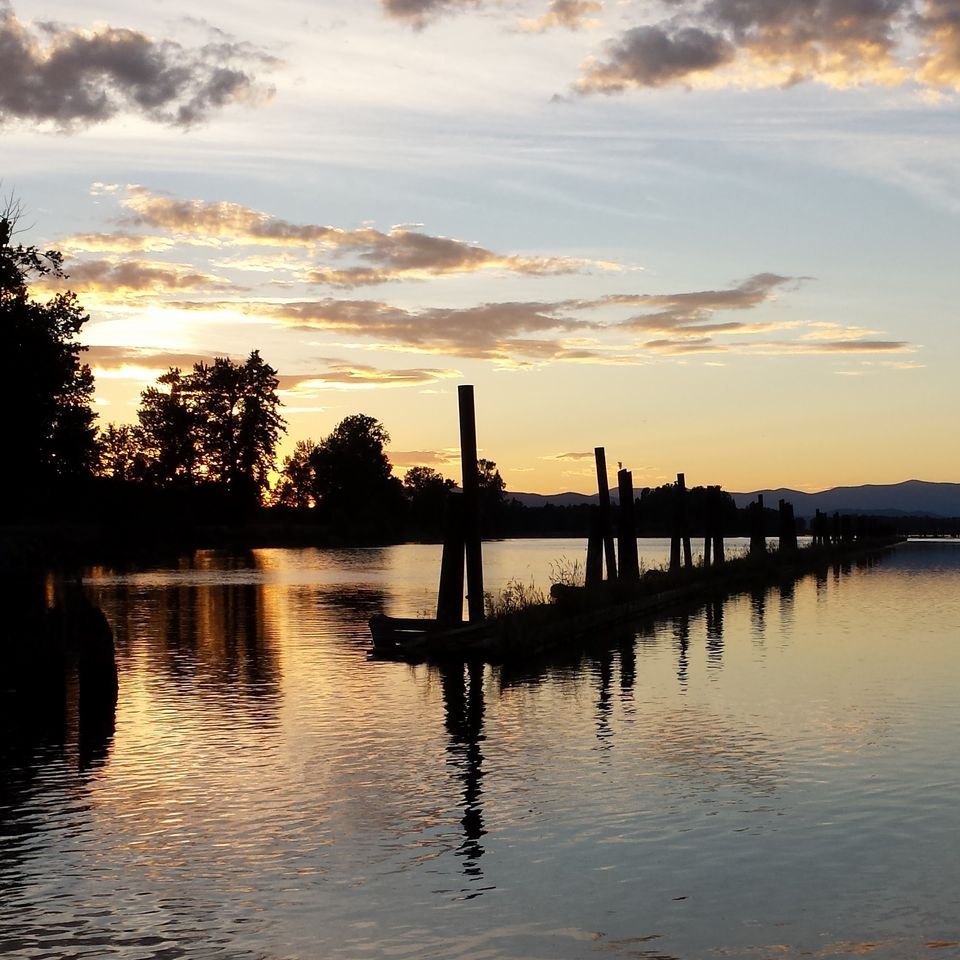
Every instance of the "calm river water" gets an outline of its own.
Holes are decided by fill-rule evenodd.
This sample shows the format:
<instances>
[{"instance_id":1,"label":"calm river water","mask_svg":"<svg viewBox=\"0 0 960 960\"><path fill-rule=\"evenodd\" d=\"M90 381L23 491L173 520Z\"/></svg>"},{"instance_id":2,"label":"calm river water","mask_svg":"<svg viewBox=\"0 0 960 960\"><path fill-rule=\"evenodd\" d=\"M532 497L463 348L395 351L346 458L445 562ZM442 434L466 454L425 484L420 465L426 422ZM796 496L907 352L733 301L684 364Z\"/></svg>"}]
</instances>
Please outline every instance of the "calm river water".
<instances>
[{"instance_id":1,"label":"calm river water","mask_svg":"<svg viewBox=\"0 0 960 960\"><path fill-rule=\"evenodd\" d=\"M60 729L4 735L0 761L0 955L17 957L232 958L627 958L960 957L960 542L904 544L877 565L841 569L608 638L584 656L525 669L439 669L367 660L367 618L376 611L415 615L433 606L440 548L414 545L362 550L259 550L240 556L200 552L173 568L89 571L88 586L116 633L121 681L114 731L83 738L69 705ZM484 545L488 583L495 589L510 576L548 588L551 561L582 556L579 542L519 541ZM663 559L664 543L640 543L649 565Z\"/></svg>"}]
</instances>

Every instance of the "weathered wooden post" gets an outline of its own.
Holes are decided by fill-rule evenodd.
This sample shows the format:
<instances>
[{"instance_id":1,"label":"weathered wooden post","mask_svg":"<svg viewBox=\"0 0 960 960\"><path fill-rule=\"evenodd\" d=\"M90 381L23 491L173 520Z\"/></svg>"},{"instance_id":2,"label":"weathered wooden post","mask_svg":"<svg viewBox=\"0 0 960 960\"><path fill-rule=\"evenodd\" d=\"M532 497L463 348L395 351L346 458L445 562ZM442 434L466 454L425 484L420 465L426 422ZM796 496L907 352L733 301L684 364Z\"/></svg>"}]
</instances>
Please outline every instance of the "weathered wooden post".
<instances>
[{"instance_id":1,"label":"weathered wooden post","mask_svg":"<svg viewBox=\"0 0 960 960\"><path fill-rule=\"evenodd\" d=\"M714 529L713 544L714 566L724 565L725 558L722 515L723 509L723 504L720 486L716 486L711 489L711 500L713 504Z\"/></svg>"},{"instance_id":2,"label":"weathered wooden post","mask_svg":"<svg viewBox=\"0 0 960 960\"><path fill-rule=\"evenodd\" d=\"M618 473L619 515L618 545L619 557L619 580L634 584L639 581L639 566L634 509L634 497L632 472L622 468Z\"/></svg>"},{"instance_id":3,"label":"weathered wooden post","mask_svg":"<svg viewBox=\"0 0 960 960\"><path fill-rule=\"evenodd\" d=\"M607 571L607 579L614 582L617 578L617 571L616 556L610 516L610 501L604 447L595 447L595 454L599 499L599 520L601 527Z\"/></svg>"},{"instance_id":4,"label":"weathered wooden post","mask_svg":"<svg viewBox=\"0 0 960 960\"><path fill-rule=\"evenodd\" d=\"M484 620L484 601L482 555L479 520L479 485L474 394L472 385L460 385L458 389L461 453L463 530L466 559L467 598L469 622L478 622Z\"/></svg>"},{"instance_id":5,"label":"weathered wooden post","mask_svg":"<svg viewBox=\"0 0 960 960\"><path fill-rule=\"evenodd\" d=\"M454 624L462 622L464 593L464 563L465 549L463 519L463 501L462 494L448 492L444 509L444 534L437 608L437 622L443 624Z\"/></svg>"},{"instance_id":6,"label":"weathered wooden post","mask_svg":"<svg viewBox=\"0 0 960 960\"><path fill-rule=\"evenodd\" d=\"M714 518L713 520L714 507L712 499L712 487L708 487L704 503L704 535L703 566L704 570L709 570L711 563L711 552Z\"/></svg>"},{"instance_id":7,"label":"weathered wooden post","mask_svg":"<svg viewBox=\"0 0 960 960\"><path fill-rule=\"evenodd\" d=\"M788 553L796 552L798 547L795 518L792 505L784 499L779 499L779 552Z\"/></svg>"},{"instance_id":8,"label":"weathered wooden post","mask_svg":"<svg viewBox=\"0 0 960 960\"><path fill-rule=\"evenodd\" d=\"M670 516L670 573L680 573L680 541L683 531L683 525L680 514L683 509L683 504L681 500L680 478L681 474L677 474L677 484L673 492L673 509Z\"/></svg>"},{"instance_id":9,"label":"weathered wooden post","mask_svg":"<svg viewBox=\"0 0 960 960\"><path fill-rule=\"evenodd\" d=\"M691 542L689 534L686 511L686 498L685 477L684 473L677 473L678 507L680 534L682 539L684 566L689 569L693 566Z\"/></svg>"},{"instance_id":10,"label":"weathered wooden post","mask_svg":"<svg viewBox=\"0 0 960 960\"><path fill-rule=\"evenodd\" d=\"M603 578L603 539L602 524L600 518L599 508L591 508L589 520L585 574L585 586L589 588L599 585Z\"/></svg>"},{"instance_id":11,"label":"weathered wooden post","mask_svg":"<svg viewBox=\"0 0 960 960\"><path fill-rule=\"evenodd\" d=\"M765 556L766 552L765 523L764 503L762 494L758 494L757 499L750 507L750 556L755 557Z\"/></svg>"}]
</instances>

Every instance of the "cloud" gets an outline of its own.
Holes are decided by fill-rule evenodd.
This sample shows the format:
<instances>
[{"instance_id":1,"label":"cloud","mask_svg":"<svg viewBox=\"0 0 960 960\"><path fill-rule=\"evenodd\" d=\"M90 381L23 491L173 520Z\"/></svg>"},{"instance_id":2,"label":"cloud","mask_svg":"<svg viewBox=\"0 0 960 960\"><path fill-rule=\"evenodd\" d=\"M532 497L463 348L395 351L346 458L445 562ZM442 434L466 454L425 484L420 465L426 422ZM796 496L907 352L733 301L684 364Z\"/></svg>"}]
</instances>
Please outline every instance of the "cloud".
<instances>
[{"instance_id":1,"label":"cloud","mask_svg":"<svg viewBox=\"0 0 960 960\"><path fill-rule=\"evenodd\" d=\"M250 308L255 314L296 327L356 335L418 351L481 359L508 360L515 353L554 357L567 349L555 339L520 341L515 338L522 333L541 333L596 328L596 323L564 316L561 311L562 304L527 302L489 303L467 308L428 308L410 311L378 300L327 300L303 301L278 304L262 303Z\"/></svg>"},{"instance_id":2,"label":"cloud","mask_svg":"<svg viewBox=\"0 0 960 960\"><path fill-rule=\"evenodd\" d=\"M256 83L250 69L271 66L277 61L250 45L221 39L190 50L171 40L156 40L136 31L107 25L90 31L47 22L33 32L15 15L7 0L0 0L0 121L50 122L63 130L104 122L119 113L134 113L153 121L186 128L206 120L212 112L232 102L258 102L272 93Z\"/></svg>"},{"instance_id":3,"label":"cloud","mask_svg":"<svg viewBox=\"0 0 960 960\"><path fill-rule=\"evenodd\" d=\"M190 370L195 364L212 362L214 354L202 354L173 351L161 351L143 348L109 345L89 346L84 358L97 379L130 380L145 384L154 382L158 377L172 368Z\"/></svg>"},{"instance_id":4,"label":"cloud","mask_svg":"<svg viewBox=\"0 0 960 960\"><path fill-rule=\"evenodd\" d=\"M92 292L117 295L132 293L181 291L188 290L224 290L232 285L227 279L200 272L191 266L183 264L152 262L136 259L115 260L109 259L75 261L66 265L66 278L45 280L44 286L49 289L63 290L68 289L78 293Z\"/></svg>"},{"instance_id":5,"label":"cloud","mask_svg":"<svg viewBox=\"0 0 960 960\"><path fill-rule=\"evenodd\" d=\"M295 224L235 203L182 200L155 194L134 184L120 203L129 213L127 224L165 230L177 237L212 244L309 247L315 254L326 254L335 258L354 257L359 263L315 266L302 276L310 284L349 287L380 284L391 281L477 272L483 270L503 270L520 275L535 276L566 274L582 270L589 261L554 257L541 258L499 254L478 245L399 227L384 232L371 228L349 230L327 225ZM610 269L615 265L599 263L590 265Z\"/></svg>"},{"instance_id":6,"label":"cloud","mask_svg":"<svg viewBox=\"0 0 960 960\"><path fill-rule=\"evenodd\" d=\"M595 457L595 451L587 451L585 452L575 452L563 453L541 457L540 459L555 461L593 461Z\"/></svg>"},{"instance_id":7,"label":"cloud","mask_svg":"<svg viewBox=\"0 0 960 960\"><path fill-rule=\"evenodd\" d=\"M768 322L748 323L740 321L717 321L712 318L717 310L749 310L775 298L777 290L798 279L771 273L760 273L728 289L646 295L616 295L603 298L601 303L656 308L651 312L636 315L618 324L623 328L637 331L697 335L708 333L749 334L771 329L779 325Z\"/></svg>"},{"instance_id":8,"label":"cloud","mask_svg":"<svg viewBox=\"0 0 960 960\"><path fill-rule=\"evenodd\" d=\"M865 352L912 349L907 342L880 340L874 330L812 321L767 319L731 320L718 314L763 308L798 279L771 273L760 273L727 288L658 294L616 294L588 300L494 302L465 307L413 309L374 299L267 300L224 303L183 302L169 305L187 310L238 309L255 320L334 335L344 344L492 361L504 369L523 369L558 361L596 365L643 365L661 357L700 353L757 354ZM759 338L779 330L797 331L792 339L772 341ZM648 307L622 320L608 314L623 308ZM351 372L340 377L342 383L363 382L361 374ZM638 332L649 338L636 342Z\"/></svg>"},{"instance_id":9,"label":"cloud","mask_svg":"<svg viewBox=\"0 0 960 960\"><path fill-rule=\"evenodd\" d=\"M576 88L581 92L620 92L630 87L660 87L682 80L703 71L709 71L732 61L735 55L735 47L721 36L693 27L669 28L658 26L643 26L627 30L619 40L608 44L606 62L590 62Z\"/></svg>"},{"instance_id":10,"label":"cloud","mask_svg":"<svg viewBox=\"0 0 960 960\"><path fill-rule=\"evenodd\" d=\"M561 28L577 30L590 26L597 26L599 21L589 19L592 14L600 13L604 7L599 0L551 0L548 10L538 18L521 20L521 28L530 32L543 32L550 29Z\"/></svg>"},{"instance_id":11,"label":"cloud","mask_svg":"<svg viewBox=\"0 0 960 960\"><path fill-rule=\"evenodd\" d=\"M955 0L663 0L672 15L659 21L635 26L608 43L603 57L587 60L576 88L580 93L614 93L633 88L655 88L670 85L690 86L783 87L811 81L838 88L872 84L892 86L913 82L933 88L960 89L960 15Z\"/></svg>"},{"instance_id":12,"label":"cloud","mask_svg":"<svg viewBox=\"0 0 960 960\"><path fill-rule=\"evenodd\" d=\"M409 369L383 369L367 365L333 361L327 371L294 376L288 375L280 377L280 390L299 396L314 393L319 390L333 388L398 386L403 387L428 385L446 379L460 377L460 371L449 369L423 368Z\"/></svg>"},{"instance_id":13,"label":"cloud","mask_svg":"<svg viewBox=\"0 0 960 960\"><path fill-rule=\"evenodd\" d=\"M950 88L960 91L960 13L954 0L930 0L915 21L922 36L924 53L917 75L919 81L933 88Z\"/></svg>"},{"instance_id":14,"label":"cloud","mask_svg":"<svg viewBox=\"0 0 960 960\"><path fill-rule=\"evenodd\" d=\"M156 252L166 250L175 245L176 241L172 238L139 234L118 232L114 233L89 233L70 235L59 241L58 245L67 255L88 252L103 253Z\"/></svg>"},{"instance_id":15,"label":"cloud","mask_svg":"<svg viewBox=\"0 0 960 960\"><path fill-rule=\"evenodd\" d=\"M479 6L480 0L380 0L385 16L406 22L418 29L423 28L428 22L445 13L458 11Z\"/></svg>"}]
</instances>

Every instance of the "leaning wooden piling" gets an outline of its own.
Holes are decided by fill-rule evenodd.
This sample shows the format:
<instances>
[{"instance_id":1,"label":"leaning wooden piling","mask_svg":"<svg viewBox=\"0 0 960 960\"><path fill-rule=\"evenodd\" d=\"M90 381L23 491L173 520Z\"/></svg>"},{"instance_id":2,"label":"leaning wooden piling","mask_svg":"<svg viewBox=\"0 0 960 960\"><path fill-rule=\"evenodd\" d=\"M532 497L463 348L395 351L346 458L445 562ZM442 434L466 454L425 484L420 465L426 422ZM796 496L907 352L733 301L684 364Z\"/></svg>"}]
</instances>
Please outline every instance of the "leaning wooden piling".
<instances>
[{"instance_id":1,"label":"leaning wooden piling","mask_svg":"<svg viewBox=\"0 0 960 960\"><path fill-rule=\"evenodd\" d=\"M474 394L472 385L460 385L458 389L463 499L462 503L467 589L468 616L471 623L484 620L484 599L482 557L479 516L479 484Z\"/></svg>"},{"instance_id":2,"label":"leaning wooden piling","mask_svg":"<svg viewBox=\"0 0 960 960\"><path fill-rule=\"evenodd\" d=\"M605 448L596 446L595 453L599 500L599 518L601 526L608 581L613 581L617 580L617 566L612 527L610 516L610 502L605 455Z\"/></svg>"}]
</instances>

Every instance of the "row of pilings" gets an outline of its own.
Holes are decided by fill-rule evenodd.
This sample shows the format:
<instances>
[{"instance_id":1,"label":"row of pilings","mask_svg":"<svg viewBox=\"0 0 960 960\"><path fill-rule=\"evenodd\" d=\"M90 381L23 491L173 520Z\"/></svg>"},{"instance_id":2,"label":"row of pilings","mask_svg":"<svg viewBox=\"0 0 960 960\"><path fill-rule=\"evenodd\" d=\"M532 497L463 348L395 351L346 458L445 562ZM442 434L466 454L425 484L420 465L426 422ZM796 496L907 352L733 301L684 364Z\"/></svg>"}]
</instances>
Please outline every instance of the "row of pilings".
<instances>
[{"instance_id":1,"label":"row of pilings","mask_svg":"<svg viewBox=\"0 0 960 960\"><path fill-rule=\"evenodd\" d=\"M607 480L605 448L597 446L595 453L598 483L598 507L592 513L588 539L585 581L587 586L593 586L606 580L627 584L639 582L640 576L637 549L637 533L635 519L635 498L631 471L621 468L617 471L619 504L615 548L610 495ZM693 568L694 561L688 517L685 475L678 472L674 492L674 502L671 520L669 573ZM703 527L702 569L723 566L726 560L722 514L723 497L720 485L706 487L705 513L702 519ZM762 493L748 508L750 539L749 556L761 557L767 554L766 517ZM797 522L792 504L781 499L779 503L779 552L792 553L798 550Z\"/></svg>"},{"instance_id":2,"label":"row of pilings","mask_svg":"<svg viewBox=\"0 0 960 960\"><path fill-rule=\"evenodd\" d=\"M474 390L472 385L458 386L462 490L447 497L436 622L447 626L462 623L465 586L469 623L481 622L485 615L480 519L480 497ZM629 585L639 583L642 576L638 553L634 486L632 472L620 465L617 474L618 507L614 521L604 447L595 447L598 505L590 512L584 582L589 588L605 581ZM720 486L707 486L705 504L700 520L703 535L702 570L725 565L724 496ZM694 561L689 524L685 475L678 472L671 515L669 574L693 569ZM834 514L831 519L818 510L812 522L813 545L828 547L855 542L875 535L869 519ZM749 556L758 559L767 556L767 514L762 493L748 506ZM788 555L798 551L797 522L792 504L781 498L778 513L779 555Z\"/></svg>"}]
</instances>

